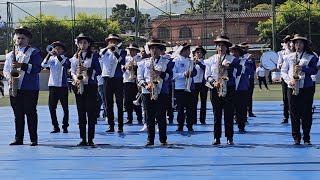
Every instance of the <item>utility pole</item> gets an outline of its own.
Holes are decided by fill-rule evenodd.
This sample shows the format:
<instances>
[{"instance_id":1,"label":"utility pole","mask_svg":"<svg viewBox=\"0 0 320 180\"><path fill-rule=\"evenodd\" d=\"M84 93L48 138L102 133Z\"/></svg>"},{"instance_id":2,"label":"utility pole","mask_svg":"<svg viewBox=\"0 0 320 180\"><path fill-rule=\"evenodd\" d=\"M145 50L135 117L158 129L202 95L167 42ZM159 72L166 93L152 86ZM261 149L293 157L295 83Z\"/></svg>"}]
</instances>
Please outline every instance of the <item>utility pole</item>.
<instances>
[{"instance_id":1,"label":"utility pole","mask_svg":"<svg viewBox=\"0 0 320 180\"><path fill-rule=\"evenodd\" d=\"M222 34L226 34L227 33L226 24L226 16L225 11L226 13L226 7L225 0L222 0L222 12L223 10L222 17Z\"/></svg>"},{"instance_id":2,"label":"utility pole","mask_svg":"<svg viewBox=\"0 0 320 180\"><path fill-rule=\"evenodd\" d=\"M308 14L309 12L308 21L308 27L309 33L308 31L309 35L309 41L311 41L312 37L311 39L312 35L311 37L311 10L310 1L312 0L308 0Z\"/></svg>"},{"instance_id":3,"label":"utility pole","mask_svg":"<svg viewBox=\"0 0 320 180\"><path fill-rule=\"evenodd\" d=\"M138 30L139 26L138 28L139 15L138 10L139 12L138 7L138 0L135 0L135 23L134 21L135 25L135 32L136 30L135 35L135 43L138 44Z\"/></svg>"},{"instance_id":4,"label":"utility pole","mask_svg":"<svg viewBox=\"0 0 320 180\"><path fill-rule=\"evenodd\" d=\"M275 9L275 0L271 0L272 6L272 47L273 51L276 51L276 23L275 14L276 16Z\"/></svg>"}]
</instances>

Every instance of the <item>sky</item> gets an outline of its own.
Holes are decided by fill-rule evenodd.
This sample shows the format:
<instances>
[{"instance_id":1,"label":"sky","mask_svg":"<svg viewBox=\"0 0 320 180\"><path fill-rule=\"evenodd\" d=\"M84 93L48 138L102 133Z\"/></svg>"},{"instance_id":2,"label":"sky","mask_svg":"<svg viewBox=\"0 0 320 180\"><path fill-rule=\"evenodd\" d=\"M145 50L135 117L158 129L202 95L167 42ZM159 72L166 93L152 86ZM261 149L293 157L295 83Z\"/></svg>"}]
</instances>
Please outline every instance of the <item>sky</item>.
<instances>
[{"instance_id":1,"label":"sky","mask_svg":"<svg viewBox=\"0 0 320 180\"><path fill-rule=\"evenodd\" d=\"M75 1L76 6L85 7L95 7L104 6L105 8L105 0L75 0ZM127 4L127 6L132 7L134 7L134 0L106 0L107 2L107 6L110 7L114 7L116 3L117 4ZM160 6L165 4L166 0L146 0L156 6ZM150 9L152 8L152 6L148 4L145 0L140 0L140 6L141 8ZM32 1L37 1L35 0L0 0L0 3L6 3L7 1L12 2L17 2L17 1L21 2L21 1L25 2ZM55 2L52 0L53 3L60 5L66 5L66 6L70 5L70 2L57 1ZM42 0L45 1L51 1L49 0Z\"/></svg>"}]
</instances>

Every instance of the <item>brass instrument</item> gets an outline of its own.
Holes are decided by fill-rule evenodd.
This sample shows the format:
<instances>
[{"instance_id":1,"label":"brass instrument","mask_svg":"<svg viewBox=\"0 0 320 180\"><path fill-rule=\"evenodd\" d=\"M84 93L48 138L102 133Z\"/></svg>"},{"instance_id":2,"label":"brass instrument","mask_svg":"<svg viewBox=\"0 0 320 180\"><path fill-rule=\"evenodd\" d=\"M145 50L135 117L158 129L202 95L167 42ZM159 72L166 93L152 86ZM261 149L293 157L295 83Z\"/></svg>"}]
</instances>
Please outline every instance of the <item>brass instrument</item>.
<instances>
[{"instance_id":1,"label":"brass instrument","mask_svg":"<svg viewBox=\"0 0 320 180\"><path fill-rule=\"evenodd\" d=\"M130 69L129 70L129 80L134 80L136 77L134 67L134 58L130 56L130 58L129 65L128 65Z\"/></svg>"},{"instance_id":2,"label":"brass instrument","mask_svg":"<svg viewBox=\"0 0 320 180\"><path fill-rule=\"evenodd\" d=\"M300 82L300 78L301 70L299 70L294 67L293 72L292 78L293 82L294 82L292 95L297 95L299 94ZM299 65L300 61L299 57L298 56L298 51L297 49L295 57L294 66Z\"/></svg>"},{"instance_id":3,"label":"brass instrument","mask_svg":"<svg viewBox=\"0 0 320 180\"><path fill-rule=\"evenodd\" d=\"M10 89L9 87L9 92L10 96L16 97L17 96L18 84L19 84L20 72L17 68L12 68L11 72L10 73L11 76L9 85ZM13 58L12 62L17 62L16 55L16 44L14 44L13 47Z\"/></svg>"},{"instance_id":4,"label":"brass instrument","mask_svg":"<svg viewBox=\"0 0 320 180\"><path fill-rule=\"evenodd\" d=\"M77 93L81 95L83 94L84 90L84 76L81 70L82 62L81 63L82 59L82 49L80 49L77 55L78 59L78 63L77 74L76 72L77 76L77 79L76 86L78 90L78 92Z\"/></svg>"},{"instance_id":5,"label":"brass instrument","mask_svg":"<svg viewBox=\"0 0 320 180\"><path fill-rule=\"evenodd\" d=\"M151 56L150 72L150 80L151 86L150 99L153 100L157 100L158 98L158 94L161 92L158 92L158 84L160 83L159 76L156 74L154 64L155 59L152 57Z\"/></svg>"},{"instance_id":6,"label":"brass instrument","mask_svg":"<svg viewBox=\"0 0 320 180\"><path fill-rule=\"evenodd\" d=\"M227 71L224 68L222 64L223 62L221 58L222 58L220 54L219 58L218 71L218 85L217 90L219 98L220 97L225 97L227 93L227 81L229 80Z\"/></svg>"},{"instance_id":7,"label":"brass instrument","mask_svg":"<svg viewBox=\"0 0 320 180\"><path fill-rule=\"evenodd\" d=\"M140 102L141 96L142 98L142 93L139 92L136 96L136 100L133 101L133 104L136 106L140 106L141 105Z\"/></svg>"},{"instance_id":8,"label":"brass instrument","mask_svg":"<svg viewBox=\"0 0 320 180\"><path fill-rule=\"evenodd\" d=\"M191 92L191 89L190 89L192 81L191 72L193 71L194 67L194 63L193 61L189 61L189 66L187 70L189 75L189 77L186 77L185 84L185 91L190 92Z\"/></svg>"},{"instance_id":9,"label":"brass instrument","mask_svg":"<svg viewBox=\"0 0 320 180\"><path fill-rule=\"evenodd\" d=\"M52 45L48 45L46 48L47 53L48 53L45 58L45 64L47 64L49 60L49 57L53 52L55 50L53 46Z\"/></svg>"}]
</instances>

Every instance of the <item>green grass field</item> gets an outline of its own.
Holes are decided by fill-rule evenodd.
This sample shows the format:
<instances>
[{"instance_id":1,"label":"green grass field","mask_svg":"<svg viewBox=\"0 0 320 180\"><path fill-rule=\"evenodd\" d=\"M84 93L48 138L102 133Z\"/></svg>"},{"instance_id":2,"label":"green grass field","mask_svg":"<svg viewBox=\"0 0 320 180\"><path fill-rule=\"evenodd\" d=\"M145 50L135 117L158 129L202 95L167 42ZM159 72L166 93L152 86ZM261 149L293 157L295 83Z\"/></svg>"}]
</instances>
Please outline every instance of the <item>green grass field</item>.
<instances>
[{"instance_id":1,"label":"green grass field","mask_svg":"<svg viewBox=\"0 0 320 180\"><path fill-rule=\"evenodd\" d=\"M282 93L281 86L278 84L272 84L274 85L269 85L270 91L267 91L264 87L262 91L261 92L257 84L255 87L253 98L256 101L281 101L282 99ZM48 91L40 91L40 93L38 103L40 105L47 105L48 103ZM4 98L0 98L0 107L7 106L11 105L10 104L8 96ZM69 94L69 104L75 104L75 99L74 94ZM314 99L319 101L320 97L320 92L318 91L316 91Z\"/></svg>"}]
</instances>

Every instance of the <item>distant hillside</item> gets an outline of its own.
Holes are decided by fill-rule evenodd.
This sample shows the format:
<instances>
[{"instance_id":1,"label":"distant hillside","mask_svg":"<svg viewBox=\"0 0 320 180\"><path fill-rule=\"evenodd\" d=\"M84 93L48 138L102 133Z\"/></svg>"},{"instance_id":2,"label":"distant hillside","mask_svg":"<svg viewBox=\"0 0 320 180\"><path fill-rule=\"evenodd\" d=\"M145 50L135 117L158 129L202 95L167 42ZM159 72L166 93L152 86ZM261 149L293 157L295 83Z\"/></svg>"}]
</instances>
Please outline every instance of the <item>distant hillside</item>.
<instances>
[{"instance_id":1,"label":"distant hillside","mask_svg":"<svg viewBox=\"0 0 320 180\"><path fill-rule=\"evenodd\" d=\"M28 14L19 9L20 8L32 15L36 15L40 13L40 5L36 3L34 3L30 4L26 3L24 4L16 4L20 7L18 8L13 5L13 21L16 22L21 18L23 18L28 15ZM43 6L42 4L42 12L46 15L54 15L60 17L69 16L70 18L71 14L71 6L51 5L49 6L44 4ZM84 8L76 7L76 12L97 13L101 14L104 18L106 15L106 10L108 15L108 17L111 13L111 9L113 8L109 8L105 9L105 7L89 8ZM139 8L142 13L146 13L151 15L151 17L155 17L163 13L164 12L162 12L156 8L146 9L142 7ZM184 10L189 6L179 4L179 6L172 6L172 13L176 13L180 14L184 12ZM1 14L3 20L6 21L6 12L7 14L6 9L7 9L5 4L1 4L0 7L0 16ZM166 8L167 7L163 6L158 8L162 9L160 10L166 11ZM169 11L169 8L167 8L167 11Z\"/></svg>"}]
</instances>

